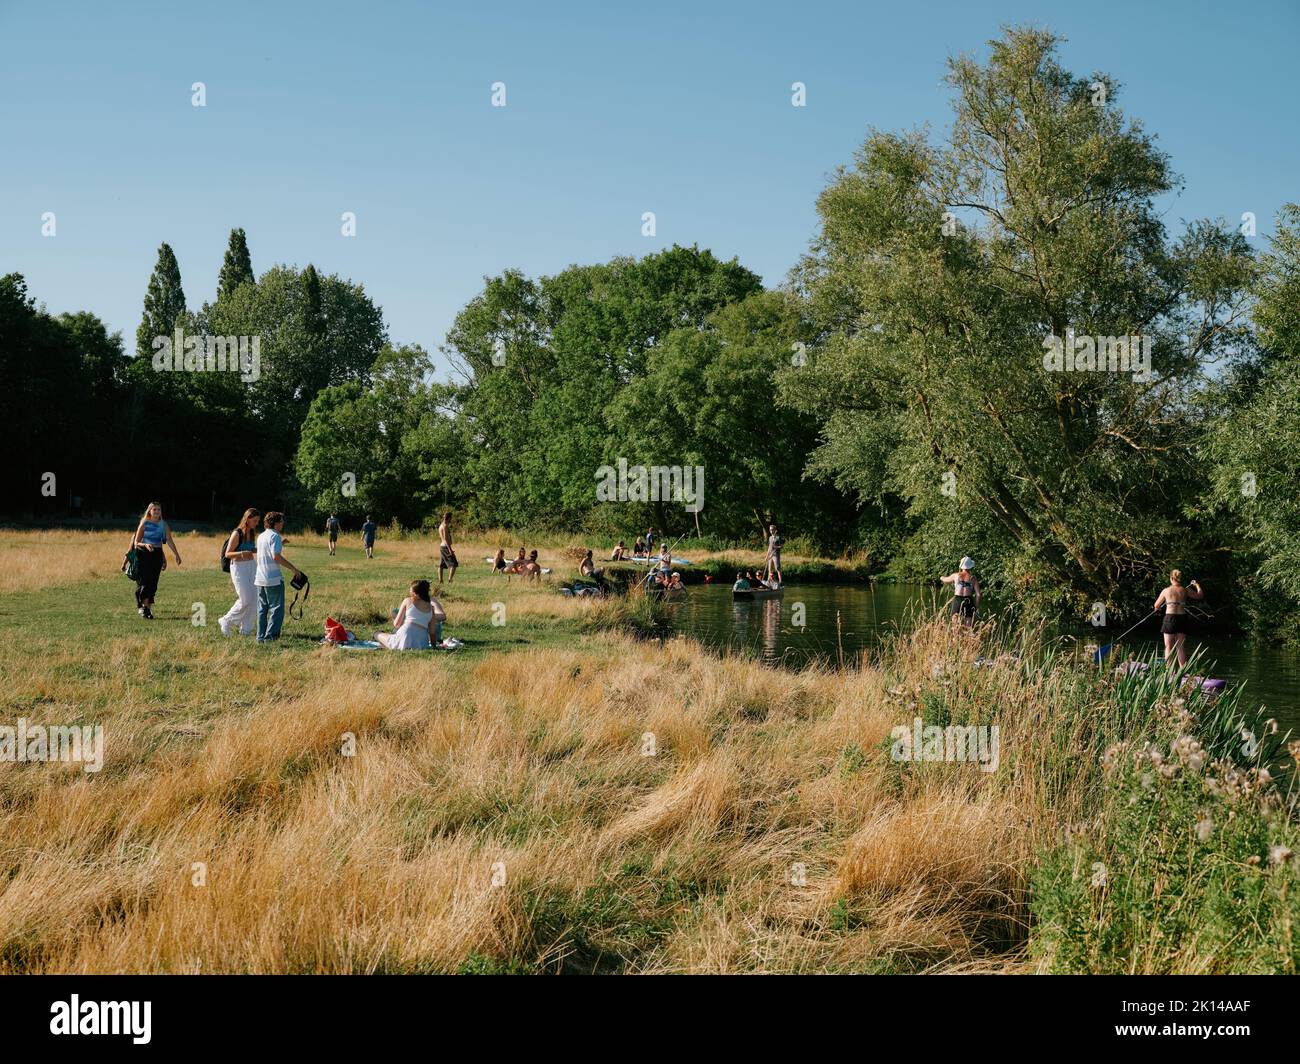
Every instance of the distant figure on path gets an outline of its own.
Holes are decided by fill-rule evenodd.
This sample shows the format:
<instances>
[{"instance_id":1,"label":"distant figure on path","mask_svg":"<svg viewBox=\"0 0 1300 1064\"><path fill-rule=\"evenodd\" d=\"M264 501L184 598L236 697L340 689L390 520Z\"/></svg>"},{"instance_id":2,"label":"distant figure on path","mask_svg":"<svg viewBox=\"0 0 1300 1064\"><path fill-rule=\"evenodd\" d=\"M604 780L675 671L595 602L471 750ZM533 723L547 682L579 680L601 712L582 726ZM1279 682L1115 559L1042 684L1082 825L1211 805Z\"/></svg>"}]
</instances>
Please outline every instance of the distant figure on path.
<instances>
[{"instance_id":1,"label":"distant figure on path","mask_svg":"<svg viewBox=\"0 0 1300 1064\"><path fill-rule=\"evenodd\" d=\"M261 521L260 511L250 507L244 513L238 525L231 533L226 542L224 554L229 561L229 571L237 596L236 602L218 622L222 636L229 636L234 629L242 635L253 634L256 625L258 593L254 582L256 571L256 539Z\"/></svg>"},{"instance_id":2,"label":"distant figure on path","mask_svg":"<svg viewBox=\"0 0 1300 1064\"><path fill-rule=\"evenodd\" d=\"M1163 606L1165 613L1161 628L1165 649L1165 663L1169 663L1171 656L1176 655L1180 669L1187 664L1185 641L1187 629L1186 603L1188 599L1201 600L1205 597L1199 583L1194 580L1184 589L1182 582L1182 572L1176 569L1170 573L1170 584L1159 594L1153 609L1158 612Z\"/></svg>"},{"instance_id":3,"label":"distant figure on path","mask_svg":"<svg viewBox=\"0 0 1300 1064\"><path fill-rule=\"evenodd\" d=\"M443 519L438 528L440 539L439 585L443 583L443 572L450 568L450 575L446 583L453 582L458 563L452 544L452 512L448 511L444 513Z\"/></svg>"},{"instance_id":4,"label":"distant figure on path","mask_svg":"<svg viewBox=\"0 0 1300 1064\"><path fill-rule=\"evenodd\" d=\"M959 571L941 578L944 584L954 584L954 597L950 605L951 616L959 618L962 626L972 627L978 610L981 592L980 586L973 574L974 560L968 556L964 556L959 565Z\"/></svg>"},{"instance_id":5,"label":"distant figure on path","mask_svg":"<svg viewBox=\"0 0 1300 1064\"><path fill-rule=\"evenodd\" d=\"M373 558L373 552L377 526L368 514L361 528L364 549L368 558Z\"/></svg>"},{"instance_id":6,"label":"distant figure on path","mask_svg":"<svg viewBox=\"0 0 1300 1064\"><path fill-rule=\"evenodd\" d=\"M161 503L151 502L140 519L132 541L134 547L138 552L138 571L135 594L138 614L145 619L153 619L151 607L155 599L161 572L167 567L163 548L169 545L178 566L183 564L166 521L163 518Z\"/></svg>"},{"instance_id":7,"label":"distant figure on path","mask_svg":"<svg viewBox=\"0 0 1300 1064\"><path fill-rule=\"evenodd\" d=\"M336 514L331 513L326 522L326 530L328 537L328 551L330 556L335 556L337 541L341 526Z\"/></svg>"},{"instance_id":8,"label":"distant figure on path","mask_svg":"<svg viewBox=\"0 0 1300 1064\"><path fill-rule=\"evenodd\" d=\"M254 583L258 590L257 623L256 628L258 644L279 639L283 621L285 590L281 566L287 567L295 574L302 573L283 556L281 531L284 521L284 513L273 511L265 515L265 529L258 537L256 543L256 569Z\"/></svg>"}]
</instances>

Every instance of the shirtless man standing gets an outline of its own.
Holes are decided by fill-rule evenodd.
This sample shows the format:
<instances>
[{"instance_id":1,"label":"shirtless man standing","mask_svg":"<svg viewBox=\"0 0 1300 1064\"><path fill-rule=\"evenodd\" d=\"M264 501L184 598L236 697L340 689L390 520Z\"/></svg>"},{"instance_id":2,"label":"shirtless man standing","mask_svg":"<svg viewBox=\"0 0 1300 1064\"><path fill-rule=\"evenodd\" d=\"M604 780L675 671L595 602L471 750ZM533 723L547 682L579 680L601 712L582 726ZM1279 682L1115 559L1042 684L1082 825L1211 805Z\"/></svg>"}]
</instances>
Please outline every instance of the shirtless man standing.
<instances>
[{"instance_id":1,"label":"shirtless man standing","mask_svg":"<svg viewBox=\"0 0 1300 1064\"><path fill-rule=\"evenodd\" d=\"M444 570L451 569L447 582L449 584L454 581L454 576L459 564L452 546L452 539L451 526L452 514L449 510L444 515L443 519L438 528L440 543L439 585L443 584L443 576Z\"/></svg>"},{"instance_id":2,"label":"shirtless man standing","mask_svg":"<svg viewBox=\"0 0 1300 1064\"><path fill-rule=\"evenodd\" d=\"M1180 570L1173 570L1170 575L1170 584L1161 592L1154 605L1154 611L1159 611L1163 605L1165 613L1161 629L1164 639L1166 665L1176 652L1180 668L1187 664L1185 638L1187 627L1186 603L1188 599L1201 600L1204 596L1198 582L1194 580L1184 589Z\"/></svg>"}]
</instances>

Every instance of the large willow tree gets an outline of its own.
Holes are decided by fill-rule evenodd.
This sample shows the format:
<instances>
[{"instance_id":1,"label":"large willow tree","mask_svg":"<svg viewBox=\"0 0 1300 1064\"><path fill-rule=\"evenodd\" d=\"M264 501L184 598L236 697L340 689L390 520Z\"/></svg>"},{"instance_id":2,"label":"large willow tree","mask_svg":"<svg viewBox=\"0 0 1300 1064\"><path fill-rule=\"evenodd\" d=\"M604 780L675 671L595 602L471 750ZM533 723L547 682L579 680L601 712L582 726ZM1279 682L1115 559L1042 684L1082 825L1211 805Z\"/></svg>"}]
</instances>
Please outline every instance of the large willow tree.
<instances>
[{"instance_id":1,"label":"large willow tree","mask_svg":"<svg viewBox=\"0 0 1300 1064\"><path fill-rule=\"evenodd\" d=\"M1189 397L1238 337L1250 260L1244 239L1212 224L1195 224L1171 242L1153 200L1176 186L1169 162L1142 127L1116 108L1117 86L1106 76L1073 77L1056 61L1058 39L1048 32L1012 29L993 43L986 64L962 57L949 62L956 114L946 142L936 145L923 133L874 133L819 198L820 234L795 276L822 328L809 364L786 371L784 399L824 417L823 441L811 469L866 497L903 499L909 511L912 559L948 572L961 552L974 551L984 571L1005 574L1023 595L1077 609L1096 599L1114 603L1117 586L1134 575L1145 583L1197 538L1181 519L1183 496L1195 486L1189 455L1200 430ZM1048 369L1045 341L1050 337L1149 337L1154 373Z\"/></svg>"}]
</instances>

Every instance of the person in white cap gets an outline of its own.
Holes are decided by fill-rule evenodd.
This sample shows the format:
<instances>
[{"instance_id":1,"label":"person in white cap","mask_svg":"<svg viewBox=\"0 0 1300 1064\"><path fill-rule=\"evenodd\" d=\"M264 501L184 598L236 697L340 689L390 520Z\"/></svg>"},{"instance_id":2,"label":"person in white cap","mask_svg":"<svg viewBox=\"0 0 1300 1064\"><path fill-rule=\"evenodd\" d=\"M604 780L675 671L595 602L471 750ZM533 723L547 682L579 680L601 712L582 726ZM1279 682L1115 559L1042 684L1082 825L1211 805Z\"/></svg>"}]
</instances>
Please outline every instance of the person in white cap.
<instances>
[{"instance_id":1,"label":"person in white cap","mask_svg":"<svg viewBox=\"0 0 1300 1064\"><path fill-rule=\"evenodd\" d=\"M980 599L981 592L979 584L973 575L974 561L971 557L966 556L961 559L958 572L942 577L942 582L946 584L954 584L954 597L950 606L951 615L959 619L963 625L969 626L973 625Z\"/></svg>"}]
</instances>

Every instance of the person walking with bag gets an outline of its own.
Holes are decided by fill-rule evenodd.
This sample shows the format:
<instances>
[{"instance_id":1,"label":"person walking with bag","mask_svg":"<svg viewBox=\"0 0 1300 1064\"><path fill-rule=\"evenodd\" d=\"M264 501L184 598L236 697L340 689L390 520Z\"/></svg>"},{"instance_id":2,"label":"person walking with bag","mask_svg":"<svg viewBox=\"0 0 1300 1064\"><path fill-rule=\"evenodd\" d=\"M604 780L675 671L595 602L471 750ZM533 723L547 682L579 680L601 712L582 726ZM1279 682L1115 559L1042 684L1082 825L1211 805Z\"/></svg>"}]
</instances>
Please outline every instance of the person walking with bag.
<instances>
[{"instance_id":1,"label":"person walking with bag","mask_svg":"<svg viewBox=\"0 0 1300 1064\"><path fill-rule=\"evenodd\" d=\"M259 643L273 641L279 638L283 622L285 606L285 589L280 566L285 566L297 575L302 576L301 571L283 556L281 530L285 516L276 510L265 515L265 529L258 537L256 543L256 566L254 582L258 595L256 637Z\"/></svg>"},{"instance_id":2,"label":"person walking with bag","mask_svg":"<svg viewBox=\"0 0 1300 1064\"><path fill-rule=\"evenodd\" d=\"M161 504L151 501L142 517L132 538L132 546L136 553L136 564L137 568L135 593L138 613L144 619L153 619L151 607L155 599L161 572L166 566L164 547L170 546L177 565L181 565L182 561L167 524L163 518Z\"/></svg>"},{"instance_id":3,"label":"person walking with bag","mask_svg":"<svg viewBox=\"0 0 1300 1064\"><path fill-rule=\"evenodd\" d=\"M234 629L243 635L253 634L256 625L258 596L254 580L256 572L256 538L261 519L260 511L254 508L247 508L239 524L225 541L222 556L223 568L229 572L237 595L236 602L218 622L222 635L229 636Z\"/></svg>"}]
</instances>

